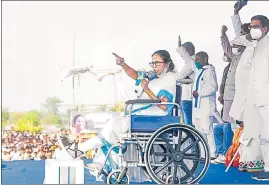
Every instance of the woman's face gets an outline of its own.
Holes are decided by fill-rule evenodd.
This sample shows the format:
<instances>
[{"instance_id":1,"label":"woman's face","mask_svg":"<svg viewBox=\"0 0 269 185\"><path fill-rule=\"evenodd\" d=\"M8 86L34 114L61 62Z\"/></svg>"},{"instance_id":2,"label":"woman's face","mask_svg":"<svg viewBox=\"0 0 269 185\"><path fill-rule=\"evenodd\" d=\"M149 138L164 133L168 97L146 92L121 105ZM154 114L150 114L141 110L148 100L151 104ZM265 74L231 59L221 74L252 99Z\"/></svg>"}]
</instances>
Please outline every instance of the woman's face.
<instances>
[{"instance_id":1,"label":"woman's face","mask_svg":"<svg viewBox=\"0 0 269 185\"><path fill-rule=\"evenodd\" d=\"M152 56L152 62L150 64L152 68L157 75L160 75L162 73L166 66L166 64L160 55L156 54Z\"/></svg>"},{"instance_id":2,"label":"woman's face","mask_svg":"<svg viewBox=\"0 0 269 185\"><path fill-rule=\"evenodd\" d=\"M81 116L79 116L76 120L75 125L84 125L85 123L85 121L83 117Z\"/></svg>"}]
</instances>

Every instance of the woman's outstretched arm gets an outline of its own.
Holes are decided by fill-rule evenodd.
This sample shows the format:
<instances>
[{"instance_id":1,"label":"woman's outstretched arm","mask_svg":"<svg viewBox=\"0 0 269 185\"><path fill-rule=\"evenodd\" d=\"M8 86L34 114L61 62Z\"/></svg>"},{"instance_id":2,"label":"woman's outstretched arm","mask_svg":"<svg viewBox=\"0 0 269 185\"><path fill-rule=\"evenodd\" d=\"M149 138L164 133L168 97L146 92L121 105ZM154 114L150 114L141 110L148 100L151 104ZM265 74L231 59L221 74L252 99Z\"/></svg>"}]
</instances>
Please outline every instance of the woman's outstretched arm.
<instances>
[{"instance_id":1,"label":"woman's outstretched arm","mask_svg":"<svg viewBox=\"0 0 269 185\"><path fill-rule=\"evenodd\" d=\"M124 58L121 57L114 53L113 54L116 58L116 64L121 66L124 70L128 76L135 80L137 80L138 76L138 75L137 71L132 68L125 63Z\"/></svg>"},{"instance_id":2,"label":"woman's outstretched arm","mask_svg":"<svg viewBox=\"0 0 269 185\"><path fill-rule=\"evenodd\" d=\"M137 71L129 66L124 62L123 61L120 65L124 70L129 77L135 80L137 80L138 76Z\"/></svg>"}]
</instances>

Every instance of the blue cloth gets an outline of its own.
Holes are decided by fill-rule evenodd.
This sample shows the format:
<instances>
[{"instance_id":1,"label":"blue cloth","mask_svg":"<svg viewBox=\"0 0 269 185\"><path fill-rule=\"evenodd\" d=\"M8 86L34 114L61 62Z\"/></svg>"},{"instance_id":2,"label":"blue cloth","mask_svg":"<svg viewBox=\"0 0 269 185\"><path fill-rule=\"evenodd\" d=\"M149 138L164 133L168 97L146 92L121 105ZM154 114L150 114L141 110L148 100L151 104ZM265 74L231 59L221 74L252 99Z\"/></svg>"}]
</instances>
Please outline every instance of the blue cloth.
<instances>
[{"instance_id":1,"label":"blue cloth","mask_svg":"<svg viewBox=\"0 0 269 185\"><path fill-rule=\"evenodd\" d=\"M166 90L163 89L159 91L157 95L158 98L167 97L170 103L173 102L174 98L173 94L172 94ZM172 112L174 105L167 105L167 110L166 110L168 114L166 115L171 115L172 113Z\"/></svg>"},{"instance_id":2,"label":"blue cloth","mask_svg":"<svg viewBox=\"0 0 269 185\"><path fill-rule=\"evenodd\" d=\"M183 114L183 118L185 123L191 126L193 125L192 122L192 101L190 100L182 100L181 103L182 110Z\"/></svg>"},{"instance_id":3,"label":"blue cloth","mask_svg":"<svg viewBox=\"0 0 269 185\"><path fill-rule=\"evenodd\" d=\"M219 154L225 155L227 151L231 145L234 134L231 128L231 123L225 123L223 124L219 124L214 127L214 135L216 147L216 153Z\"/></svg>"},{"instance_id":4,"label":"blue cloth","mask_svg":"<svg viewBox=\"0 0 269 185\"><path fill-rule=\"evenodd\" d=\"M45 176L45 160L40 160L36 161L32 160L20 160L16 161L2 161L2 164L6 165L6 169L2 169L2 184L42 184L44 180ZM268 184L268 181L258 181L251 179L250 173L245 173L239 172L237 168L232 168L225 174L225 165L219 164L210 164L208 171L199 183L200 184ZM95 177L89 173L89 169L84 168L84 184L105 184L103 182L96 181L96 177ZM149 182L144 182L140 184L153 184L155 183ZM87 164L91 162L91 159L84 162ZM132 182L129 184L133 184Z\"/></svg>"},{"instance_id":5,"label":"blue cloth","mask_svg":"<svg viewBox=\"0 0 269 185\"><path fill-rule=\"evenodd\" d=\"M197 79L196 80L196 84L195 91L199 92L198 91L200 83L200 79L205 70L206 69L202 69L202 70L199 75ZM196 109L198 106L198 97L196 97L195 100L194 105Z\"/></svg>"},{"instance_id":6,"label":"blue cloth","mask_svg":"<svg viewBox=\"0 0 269 185\"><path fill-rule=\"evenodd\" d=\"M142 81L142 80L146 78L150 81L154 79L158 78L155 73L156 72L151 71L147 72L148 71L138 71L137 73L138 77L135 83L136 86L140 85Z\"/></svg>"},{"instance_id":7,"label":"blue cloth","mask_svg":"<svg viewBox=\"0 0 269 185\"><path fill-rule=\"evenodd\" d=\"M268 183L269 179L269 172L261 171L262 172L255 173L254 172L251 176L252 179L260 181L267 181Z\"/></svg>"}]
</instances>

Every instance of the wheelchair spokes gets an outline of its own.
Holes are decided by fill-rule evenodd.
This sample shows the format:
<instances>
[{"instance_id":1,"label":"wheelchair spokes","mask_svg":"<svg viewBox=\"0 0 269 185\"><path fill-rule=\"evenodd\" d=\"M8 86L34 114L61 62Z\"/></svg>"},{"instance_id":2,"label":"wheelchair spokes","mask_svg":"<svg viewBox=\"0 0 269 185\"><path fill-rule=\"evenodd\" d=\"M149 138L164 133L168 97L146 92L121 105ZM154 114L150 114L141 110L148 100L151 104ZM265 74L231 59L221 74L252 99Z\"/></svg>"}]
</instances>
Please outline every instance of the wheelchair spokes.
<instances>
[{"instance_id":1,"label":"wheelchair spokes","mask_svg":"<svg viewBox=\"0 0 269 185\"><path fill-rule=\"evenodd\" d=\"M131 133L137 136L130 140L126 139L123 143L132 143L138 146L136 148L139 160L125 159L124 163L120 163L117 169L113 169L107 172L106 181L109 184L129 184L129 178L124 169L131 167L142 167L146 175L151 179L157 183L166 184L191 184L199 182L206 172L209 166L210 162L209 148L203 135L192 127L185 125L175 124L171 124L163 127L153 133L148 137L149 133ZM121 142L117 147L123 148Z\"/></svg>"},{"instance_id":2,"label":"wheelchair spokes","mask_svg":"<svg viewBox=\"0 0 269 185\"><path fill-rule=\"evenodd\" d=\"M165 183L195 183L199 181L203 176L208 168L209 162L209 153L207 144L205 140L202 135L190 127L186 127L181 125L171 125L158 130L158 132L154 133L151 138L146 148L145 155L145 159L147 170L150 175L156 182L164 184ZM161 145L166 146L167 150L159 151L162 149ZM200 152L204 152L204 158L202 158L202 153ZM164 176L164 172L168 172Z\"/></svg>"}]
</instances>

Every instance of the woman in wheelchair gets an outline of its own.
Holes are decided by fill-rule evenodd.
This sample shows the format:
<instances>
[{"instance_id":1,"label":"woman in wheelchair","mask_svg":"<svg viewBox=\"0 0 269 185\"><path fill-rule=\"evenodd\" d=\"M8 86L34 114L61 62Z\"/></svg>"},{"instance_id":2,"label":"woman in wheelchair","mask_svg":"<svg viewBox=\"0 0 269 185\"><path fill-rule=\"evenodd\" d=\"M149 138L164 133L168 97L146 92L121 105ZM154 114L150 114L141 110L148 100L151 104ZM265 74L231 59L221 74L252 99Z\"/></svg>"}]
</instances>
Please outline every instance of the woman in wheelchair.
<instances>
[{"instance_id":1,"label":"woman in wheelchair","mask_svg":"<svg viewBox=\"0 0 269 185\"><path fill-rule=\"evenodd\" d=\"M124 59L115 54L116 58L116 64L122 67L128 76L134 80L136 85L140 85L143 89L139 97L143 99L161 100L163 102L174 102L176 94L176 87L177 73L174 72L174 65L168 52L164 50L158 50L152 54L152 61L148 64L152 67L153 71L149 72L137 71L132 68L125 63ZM129 120L126 115L125 117L116 117L109 121L103 129L100 134L82 143L76 145L72 143L70 147L69 145L70 152L76 150L85 152L91 149L99 148L103 146L108 144L113 145L119 141L119 137L121 133L125 133L126 131ZM173 105L161 105L143 104L134 106L132 114L139 115L146 115L159 116L171 115ZM92 165L90 168L94 168Z\"/></svg>"}]
</instances>

